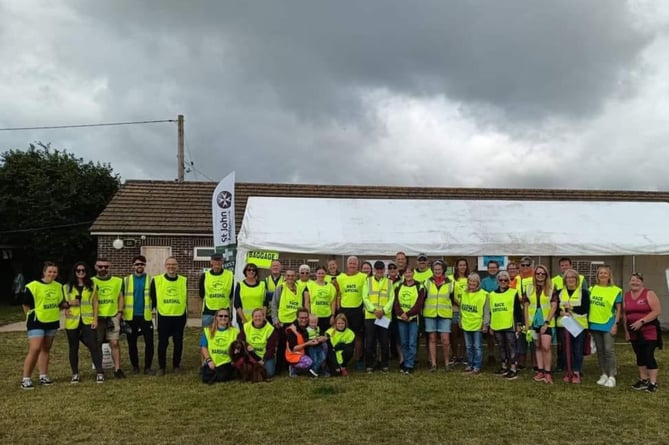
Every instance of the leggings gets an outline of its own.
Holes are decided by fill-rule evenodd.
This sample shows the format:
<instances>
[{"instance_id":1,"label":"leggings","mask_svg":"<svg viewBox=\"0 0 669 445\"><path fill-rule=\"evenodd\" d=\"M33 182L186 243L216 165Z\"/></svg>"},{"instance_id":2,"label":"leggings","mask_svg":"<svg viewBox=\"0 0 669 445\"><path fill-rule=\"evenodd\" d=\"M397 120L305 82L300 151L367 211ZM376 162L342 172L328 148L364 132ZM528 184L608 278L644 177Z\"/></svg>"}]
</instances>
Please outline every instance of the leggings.
<instances>
[{"instance_id":1,"label":"leggings","mask_svg":"<svg viewBox=\"0 0 669 445\"><path fill-rule=\"evenodd\" d=\"M638 367L645 367L650 370L654 370L658 368L657 363L654 356L654 351L657 346L657 341L652 340L650 341L641 339L643 340L636 340L631 342L634 351L636 355L636 362Z\"/></svg>"},{"instance_id":2,"label":"leggings","mask_svg":"<svg viewBox=\"0 0 669 445\"><path fill-rule=\"evenodd\" d=\"M97 332L90 327L92 326L80 323L79 327L75 329L66 331L69 349L69 358L72 374L79 374L79 344L80 340L89 350L97 373L103 373L101 345L97 342Z\"/></svg>"}]
</instances>

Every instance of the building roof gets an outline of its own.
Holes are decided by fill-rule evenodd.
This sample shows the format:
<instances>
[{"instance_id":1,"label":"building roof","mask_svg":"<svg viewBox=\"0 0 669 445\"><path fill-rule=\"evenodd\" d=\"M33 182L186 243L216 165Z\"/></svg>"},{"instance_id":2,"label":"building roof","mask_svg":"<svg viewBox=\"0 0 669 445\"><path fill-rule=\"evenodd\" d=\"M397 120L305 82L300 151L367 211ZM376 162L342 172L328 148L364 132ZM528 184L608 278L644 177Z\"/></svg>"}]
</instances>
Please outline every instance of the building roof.
<instances>
[{"instance_id":1,"label":"building roof","mask_svg":"<svg viewBox=\"0 0 669 445\"><path fill-rule=\"evenodd\" d=\"M140 234L159 233L204 235L212 235L211 198L217 182L189 181L181 183L171 181L127 180L89 229L94 234ZM519 200L604 201L669 202L669 192L591 190L478 188L410 187L376 186L250 183L235 183L235 210L237 231L241 225L247 201L250 196L267 197L398 199Z\"/></svg>"}]
</instances>

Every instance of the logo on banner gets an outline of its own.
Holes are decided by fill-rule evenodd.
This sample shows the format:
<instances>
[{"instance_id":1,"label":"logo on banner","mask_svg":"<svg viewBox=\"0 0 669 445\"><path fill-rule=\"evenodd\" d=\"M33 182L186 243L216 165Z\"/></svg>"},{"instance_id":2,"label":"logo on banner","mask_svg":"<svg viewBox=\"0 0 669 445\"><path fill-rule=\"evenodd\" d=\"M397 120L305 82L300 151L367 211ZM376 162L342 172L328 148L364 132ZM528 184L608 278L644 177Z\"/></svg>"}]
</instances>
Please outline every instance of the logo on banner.
<instances>
[{"instance_id":1,"label":"logo on banner","mask_svg":"<svg viewBox=\"0 0 669 445\"><path fill-rule=\"evenodd\" d=\"M216 198L218 206L223 209L227 209L230 208L233 202L233 195L228 191L221 191Z\"/></svg>"}]
</instances>

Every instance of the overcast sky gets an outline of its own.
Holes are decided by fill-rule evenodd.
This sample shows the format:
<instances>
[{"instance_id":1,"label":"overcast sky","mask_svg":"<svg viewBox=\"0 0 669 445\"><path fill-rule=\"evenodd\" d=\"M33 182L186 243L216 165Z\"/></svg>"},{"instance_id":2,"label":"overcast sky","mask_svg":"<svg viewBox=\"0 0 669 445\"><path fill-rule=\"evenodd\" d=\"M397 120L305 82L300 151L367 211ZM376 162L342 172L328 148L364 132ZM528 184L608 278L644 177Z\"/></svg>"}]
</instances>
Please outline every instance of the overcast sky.
<instances>
[{"instance_id":1,"label":"overcast sky","mask_svg":"<svg viewBox=\"0 0 669 445\"><path fill-rule=\"evenodd\" d=\"M235 169L238 181L441 186L584 188L669 190L669 1L553 0L492 0L254 1L81 1L0 0L0 128L163 119L185 114L186 160L194 165L186 180L218 180ZM41 131L0 131L0 149L25 148L33 141L50 142L88 160L109 162L122 179L172 179L176 177L176 124L163 123L151 125Z\"/></svg>"}]
</instances>

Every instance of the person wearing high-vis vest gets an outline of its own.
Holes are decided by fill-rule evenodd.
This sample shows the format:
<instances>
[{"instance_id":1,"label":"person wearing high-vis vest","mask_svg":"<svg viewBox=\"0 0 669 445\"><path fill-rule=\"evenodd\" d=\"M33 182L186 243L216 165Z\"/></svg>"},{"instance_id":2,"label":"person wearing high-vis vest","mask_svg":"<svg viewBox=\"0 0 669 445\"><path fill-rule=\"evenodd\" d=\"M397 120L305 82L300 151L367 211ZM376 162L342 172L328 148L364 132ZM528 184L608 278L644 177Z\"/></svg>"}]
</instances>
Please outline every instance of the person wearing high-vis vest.
<instances>
[{"instance_id":1,"label":"person wearing high-vis vest","mask_svg":"<svg viewBox=\"0 0 669 445\"><path fill-rule=\"evenodd\" d=\"M379 363L382 372L388 372L390 351L389 336L389 322L393 314L394 292L393 284L385 275L385 263L377 260L374 264L374 275L366 280L363 290L363 302L365 310L365 344L366 348L365 359L367 373L372 373L377 361L377 344L380 351ZM378 323L387 322L385 326Z\"/></svg>"},{"instance_id":2,"label":"person wearing high-vis vest","mask_svg":"<svg viewBox=\"0 0 669 445\"><path fill-rule=\"evenodd\" d=\"M509 266L509 270L512 282L509 287L515 287L523 305L522 298L526 293L526 289L531 286L534 278L534 270L532 258L525 256L520 261L518 265L518 270L516 274L511 274L512 268ZM518 365L518 369L521 370L528 366L535 366L536 354L533 354L534 348L534 343L528 343L526 336L520 335L517 340L516 347ZM527 360L529 355L529 365Z\"/></svg>"},{"instance_id":3,"label":"person wearing high-vis vest","mask_svg":"<svg viewBox=\"0 0 669 445\"><path fill-rule=\"evenodd\" d=\"M243 273L244 279L236 284L234 295L234 306L237 316L237 325L241 327L251 319L252 312L256 309L262 309L265 314L267 311L267 304L266 297L265 282L258 279L258 267L254 264L250 263L244 266Z\"/></svg>"},{"instance_id":4,"label":"person wearing high-vis vest","mask_svg":"<svg viewBox=\"0 0 669 445\"><path fill-rule=\"evenodd\" d=\"M552 333L555 326L555 316L557 312L557 297L552 291L552 287L547 266L539 265L534 269L533 281L525 287L523 297L525 325L535 344L537 369L533 380L553 384L551 368L552 357L551 352Z\"/></svg>"},{"instance_id":5,"label":"person wearing high-vis vest","mask_svg":"<svg viewBox=\"0 0 669 445\"><path fill-rule=\"evenodd\" d=\"M563 381L567 383L580 384L584 351L584 344L588 327L588 316L590 305L589 291L580 287L578 272L572 269L567 269L563 275L563 289L553 291L557 295L559 315L557 319L557 331L558 341L562 342L562 351L564 355L565 371ZM573 319L582 329L578 335L573 334L562 324L565 317Z\"/></svg>"},{"instance_id":6,"label":"person wearing high-vis vest","mask_svg":"<svg viewBox=\"0 0 669 445\"><path fill-rule=\"evenodd\" d=\"M490 310L488 293L480 287L481 283L480 276L476 273L471 273L468 277L467 289L461 295L459 303L461 315L461 327L464 334L467 354L467 366L463 372L476 375L480 374L482 366L482 355L483 351L482 342L483 334L488 332L490 320Z\"/></svg>"},{"instance_id":7,"label":"person wearing high-vis vest","mask_svg":"<svg viewBox=\"0 0 669 445\"><path fill-rule=\"evenodd\" d=\"M354 355L355 365L356 369L360 370L364 369L363 356L364 318L362 298L364 285L367 278L366 274L358 271L359 259L355 256L351 256L347 258L346 267L346 272L341 274L337 278L337 282L339 286L339 298L338 305L340 313L346 315L348 326L356 335Z\"/></svg>"},{"instance_id":8,"label":"person wearing high-vis vest","mask_svg":"<svg viewBox=\"0 0 669 445\"><path fill-rule=\"evenodd\" d=\"M69 307L64 299L62 285L56 281L58 269L55 263L48 261L43 264L41 280L32 282L27 285L24 295L23 308L26 318L26 323L29 345L29 349L24 361L21 388L25 390L30 390L34 388L31 377L37 363L39 371L39 385L50 385L54 382L48 377L49 356L51 347L59 325L60 315L60 309Z\"/></svg>"},{"instance_id":9,"label":"person wearing high-vis vest","mask_svg":"<svg viewBox=\"0 0 669 445\"><path fill-rule=\"evenodd\" d=\"M413 279L414 269L410 267L406 267L404 274L404 279L395 289L395 297L393 310L398 323L398 328L403 359L400 365L400 372L404 374L412 374L415 364L416 352L418 337L418 317L421 312L425 298L425 291L422 285Z\"/></svg>"},{"instance_id":10,"label":"person wearing high-vis vest","mask_svg":"<svg viewBox=\"0 0 669 445\"><path fill-rule=\"evenodd\" d=\"M573 269L573 264L571 259L567 257L561 257L558 262L560 273L551 279L553 291L560 291L564 286L563 276L565 272L569 269ZM588 290L589 288L587 281L583 275L579 273L579 285L583 290Z\"/></svg>"},{"instance_id":11,"label":"person wearing high-vis vest","mask_svg":"<svg viewBox=\"0 0 669 445\"><path fill-rule=\"evenodd\" d=\"M79 365L79 342L83 342L90 352L91 358L96 370L96 383L104 383L104 371L102 365L102 355L100 345L97 340L98 306L97 294L95 286L89 275L89 269L85 262L79 261L73 267L68 282L64 287L64 293L66 302L69 307L65 312L65 329L67 336L69 348L69 360L72 372L71 384L76 384L80 382Z\"/></svg>"},{"instance_id":12,"label":"person wearing high-vis vest","mask_svg":"<svg viewBox=\"0 0 669 445\"><path fill-rule=\"evenodd\" d=\"M158 360L159 368L157 375L164 376L166 371L167 350L170 336L172 337L174 346L172 363L174 372L179 374L182 356L184 332L187 319L187 278L178 274L178 263L175 257L168 257L165 262L166 274L154 276L151 284L150 293L152 302L157 311L158 337Z\"/></svg>"},{"instance_id":13,"label":"person wearing high-vis vest","mask_svg":"<svg viewBox=\"0 0 669 445\"><path fill-rule=\"evenodd\" d=\"M451 357L449 363L452 366L456 364L465 362L464 353L465 355L465 348L464 335L462 331L460 322L461 316L460 308L456 303L453 307L452 330L450 337L451 347ZM454 285L454 302L458 303L461 296L467 287L467 280L470 273L468 262L466 258L461 257L455 259L454 274L452 278Z\"/></svg>"},{"instance_id":14,"label":"person wearing high-vis vest","mask_svg":"<svg viewBox=\"0 0 669 445\"><path fill-rule=\"evenodd\" d=\"M621 288L614 284L613 274L610 265L600 265L597 270L597 282L590 290L590 309L588 319L590 332L596 346L599 367L602 373L596 384L606 387L615 387L617 372L615 350L615 338L618 328L618 324L621 318L623 297Z\"/></svg>"},{"instance_id":15,"label":"person wearing high-vis vest","mask_svg":"<svg viewBox=\"0 0 669 445\"><path fill-rule=\"evenodd\" d=\"M523 310L515 288L510 287L510 276L508 272L502 271L496 274L498 285L496 289L489 293L489 301L491 314L490 329L498 345L501 362L501 366L496 374L512 381L517 378L516 345L516 334L521 332L524 321Z\"/></svg>"},{"instance_id":16,"label":"person wearing high-vis vest","mask_svg":"<svg viewBox=\"0 0 669 445\"><path fill-rule=\"evenodd\" d=\"M270 303L273 297L276 288L284 282L284 278L282 274L282 266L281 262L277 259L272 260L270 268L270 274L264 279L266 292L266 296L265 300L267 303L267 309L266 318L269 323L272 324L272 320L271 307Z\"/></svg>"},{"instance_id":17,"label":"person wearing high-vis vest","mask_svg":"<svg viewBox=\"0 0 669 445\"><path fill-rule=\"evenodd\" d=\"M251 320L244 324L239 335L239 339L245 342L260 359L262 364L267 372L267 377L270 378L274 376L275 372L275 360L277 345L277 330L266 319L263 309L255 309L251 315Z\"/></svg>"},{"instance_id":18,"label":"person wearing high-vis vest","mask_svg":"<svg viewBox=\"0 0 669 445\"><path fill-rule=\"evenodd\" d=\"M326 361L331 376L347 376L348 372L346 367L353 355L354 348L355 334L348 327L346 316L343 314L337 314L334 321L334 325L326 331L325 335L328 339L327 345L328 349Z\"/></svg>"},{"instance_id":19,"label":"person wearing high-vis vest","mask_svg":"<svg viewBox=\"0 0 669 445\"><path fill-rule=\"evenodd\" d=\"M150 288L151 278L145 273L146 259L142 254L134 257L132 261L133 273L124 278L124 320L129 324L131 331L127 337L129 354L133 374L139 374L139 357L137 343L139 335L143 337L145 346L144 363L144 374L153 375L152 364L154 353L154 331L152 317L154 312L150 295Z\"/></svg>"},{"instance_id":20,"label":"person wearing high-vis vest","mask_svg":"<svg viewBox=\"0 0 669 445\"><path fill-rule=\"evenodd\" d=\"M428 339L428 352L432 372L437 370L437 336L440 337L443 349L444 369L448 369L450 344L450 335L452 324L453 311L454 283L449 277L444 274L446 264L441 260L435 260L432 265L432 276L423 283L425 288L426 296L422 313L425 325L425 329Z\"/></svg>"},{"instance_id":21,"label":"person wearing high-vis vest","mask_svg":"<svg viewBox=\"0 0 669 445\"><path fill-rule=\"evenodd\" d=\"M302 295L305 302L305 307L308 307L308 299L309 301L308 288L309 284L313 283L313 280L310 279L311 269L309 265L303 264L298 267L298 279L296 282L297 289L299 294Z\"/></svg>"},{"instance_id":22,"label":"person wearing high-vis vest","mask_svg":"<svg viewBox=\"0 0 669 445\"><path fill-rule=\"evenodd\" d=\"M200 374L203 383L212 384L219 382L225 382L231 380L234 376L234 371L231 357L229 352L231 344L239 338L239 330L231 325L231 313L230 309L226 308L217 310L214 315L216 321L209 327L203 328L203 333L200 342L200 348L203 359L203 363Z\"/></svg>"},{"instance_id":23,"label":"person wearing high-vis vest","mask_svg":"<svg viewBox=\"0 0 669 445\"><path fill-rule=\"evenodd\" d=\"M332 326L334 325L334 315L336 311L336 304L337 290L333 284L326 282L326 271L324 267L320 266L316 269L316 279L309 284L307 288L309 295L309 299L307 308L311 314L318 317L318 326L321 333L323 333Z\"/></svg>"},{"instance_id":24,"label":"person wearing high-vis vest","mask_svg":"<svg viewBox=\"0 0 669 445\"><path fill-rule=\"evenodd\" d=\"M210 326L214 321L214 315L218 309L231 307L234 279L233 273L229 270L223 269L223 257L221 253L215 253L211 255L210 264L211 268L200 276L199 283L199 296L203 299L201 321L202 327Z\"/></svg>"},{"instance_id":25,"label":"person wearing high-vis vest","mask_svg":"<svg viewBox=\"0 0 669 445\"><path fill-rule=\"evenodd\" d=\"M426 280L430 278L433 274L432 270L429 266L427 254L419 253L417 257L417 264L414 270L414 280L424 284Z\"/></svg>"},{"instance_id":26,"label":"person wearing high-vis vest","mask_svg":"<svg viewBox=\"0 0 669 445\"><path fill-rule=\"evenodd\" d=\"M276 373L280 373L287 367L285 359L285 350L286 344L285 329L293 323L297 317L297 311L303 304L302 296L298 294L297 288L295 283L296 279L296 272L291 269L285 270L285 282L277 287L271 302L271 311L273 319L273 326L278 330L277 347Z\"/></svg>"},{"instance_id":27,"label":"person wearing high-vis vest","mask_svg":"<svg viewBox=\"0 0 669 445\"><path fill-rule=\"evenodd\" d=\"M327 274L325 278L325 281L329 283L336 283L336 279L340 274L341 273L338 268L338 264L336 260L334 259L330 259L327 263Z\"/></svg>"},{"instance_id":28,"label":"person wearing high-vis vest","mask_svg":"<svg viewBox=\"0 0 669 445\"><path fill-rule=\"evenodd\" d=\"M92 279L97 288L98 302L98 315L99 319L98 328L98 342L108 341L111 349L111 354L114 365L114 374L115 378L125 378L125 375L121 368L119 339L120 335L120 322L123 315L124 302L123 287L123 280L119 277L111 276L110 271L111 263L107 260L103 258L99 258L95 263L96 275Z\"/></svg>"}]
</instances>

